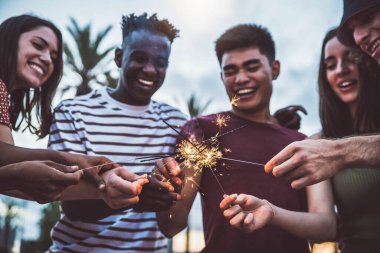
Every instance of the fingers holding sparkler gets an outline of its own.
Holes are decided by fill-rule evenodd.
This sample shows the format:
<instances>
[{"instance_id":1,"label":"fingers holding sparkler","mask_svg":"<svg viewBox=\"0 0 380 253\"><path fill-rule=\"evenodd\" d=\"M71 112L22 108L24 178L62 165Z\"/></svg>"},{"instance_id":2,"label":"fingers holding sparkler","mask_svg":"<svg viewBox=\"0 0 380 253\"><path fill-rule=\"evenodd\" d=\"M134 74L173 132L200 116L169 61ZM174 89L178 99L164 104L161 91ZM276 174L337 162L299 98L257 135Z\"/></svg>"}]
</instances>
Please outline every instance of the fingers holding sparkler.
<instances>
[{"instance_id":1,"label":"fingers holding sparkler","mask_svg":"<svg viewBox=\"0 0 380 253\"><path fill-rule=\"evenodd\" d=\"M148 176L149 182L145 184L142 190L140 196L139 194L140 199L139 203L133 207L138 211L162 211L169 210L176 201L180 199L180 195L174 192L174 187L167 181L165 181L164 177L157 172L158 171L153 170L152 174Z\"/></svg>"},{"instance_id":2,"label":"fingers holding sparkler","mask_svg":"<svg viewBox=\"0 0 380 253\"><path fill-rule=\"evenodd\" d=\"M178 164L175 159L171 157L166 157L168 158L161 159L156 161L155 169L156 175L159 171L159 175L163 177L163 179L167 181L173 186L175 191L179 193L182 188L183 184L183 174Z\"/></svg>"}]
</instances>

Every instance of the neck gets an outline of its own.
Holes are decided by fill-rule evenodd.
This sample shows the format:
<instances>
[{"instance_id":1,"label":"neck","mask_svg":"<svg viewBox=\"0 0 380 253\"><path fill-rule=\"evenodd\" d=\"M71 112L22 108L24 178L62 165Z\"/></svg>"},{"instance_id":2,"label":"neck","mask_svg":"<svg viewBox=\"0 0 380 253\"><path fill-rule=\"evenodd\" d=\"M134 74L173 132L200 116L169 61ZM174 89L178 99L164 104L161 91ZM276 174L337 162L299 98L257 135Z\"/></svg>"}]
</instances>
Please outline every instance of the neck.
<instances>
[{"instance_id":1,"label":"neck","mask_svg":"<svg viewBox=\"0 0 380 253\"><path fill-rule=\"evenodd\" d=\"M355 118L357 106L356 103L351 103L347 105L349 106L348 107L351 115L353 119Z\"/></svg>"},{"instance_id":2,"label":"neck","mask_svg":"<svg viewBox=\"0 0 380 253\"><path fill-rule=\"evenodd\" d=\"M118 88L109 92L109 94L111 97L119 102L130 105L138 106L142 106L147 105L150 103L150 99L149 101L140 101L135 98L128 93L128 92L124 90L119 86L118 87Z\"/></svg>"},{"instance_id":3,"label":"neck","mask_svg":"<svg viewBox=\"0 0 380 253\"><path fill-rule=\"evenodd\" d=\"M240 110L235 107L232 108L232 113L242 118L246 119L250 121L262 123L275 123L275 120L271 117L269 108L265 108L264 110L256 111L246 111Z\"/></svg>"}]
</instances>

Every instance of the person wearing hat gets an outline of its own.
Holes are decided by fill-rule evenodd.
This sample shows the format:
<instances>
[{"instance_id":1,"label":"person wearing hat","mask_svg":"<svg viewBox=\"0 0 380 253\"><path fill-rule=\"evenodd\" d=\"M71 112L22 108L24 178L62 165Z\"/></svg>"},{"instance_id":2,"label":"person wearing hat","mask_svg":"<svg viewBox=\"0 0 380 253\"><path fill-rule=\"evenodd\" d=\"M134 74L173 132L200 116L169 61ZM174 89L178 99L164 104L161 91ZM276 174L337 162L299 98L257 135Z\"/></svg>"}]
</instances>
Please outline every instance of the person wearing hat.
<instances>
[{"instance_id":1,"label":"person wearing hat","mask_svg":"<svg viewBox=\"0 0 380 253\"><path fill-rule=\"evenodd\" d=\"M344 12L338 32L338 39L345 45L353 47L360 47L360 49L373 58L380 66L380 0L344 0Z\"/></svg>"},{"instance_id":2,"label":"person wearing hat","mask_svg":"<svg viewBox=\"0 0 380 253\"><path fill-rule=\"evenodd\" d=\"M265 166L265 171L268 173L272 172L274 176L284 176L291 181L291 186L297 189L320 182L329 178L346 168L355 167L380 168L380 135L369 135L367 136L357 136L332 140L331 139L309 140L305 140L291 143L271 159ZM380 66L380 0L344 0L344 14L338 32L338 38L344 45L357 46L363 51L371 56Z\"/></svg>"}]
</instances>

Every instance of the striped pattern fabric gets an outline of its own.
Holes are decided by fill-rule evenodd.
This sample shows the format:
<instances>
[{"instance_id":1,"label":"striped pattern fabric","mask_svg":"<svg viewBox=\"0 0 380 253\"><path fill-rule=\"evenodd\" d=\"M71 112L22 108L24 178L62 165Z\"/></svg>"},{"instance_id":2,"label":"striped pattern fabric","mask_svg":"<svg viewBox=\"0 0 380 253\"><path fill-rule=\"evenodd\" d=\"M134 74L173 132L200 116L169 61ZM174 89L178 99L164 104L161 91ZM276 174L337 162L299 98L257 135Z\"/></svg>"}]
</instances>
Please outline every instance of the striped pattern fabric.
<instances>
[{"instance_id":1,"label":"striped pattern fabric","mask_svg":"<svg viewBox=\"0 0 380 253\"><path fill-rule=\"evenodd\" d=\"M56 150L91 155L103 155L127 168L136 174L150 173L154 165L154 160L143 163L135 159L142 156L172 154L174 150L177 134L162 121L164 119L179 130L186 120L186 116L176 109L166 104L153 101L148 106L132 106L121 103L113 99L108 93L106 88L102 88L87 95L64 101L55 108L54 121L50 131L49 148ZM72 221L62 213L60 221L56 224L51 233L53 242L49 252L167 252L167 240L159 230L154 212L135 212L132 208L92 223Z\"/></svg>"}]
</instances>

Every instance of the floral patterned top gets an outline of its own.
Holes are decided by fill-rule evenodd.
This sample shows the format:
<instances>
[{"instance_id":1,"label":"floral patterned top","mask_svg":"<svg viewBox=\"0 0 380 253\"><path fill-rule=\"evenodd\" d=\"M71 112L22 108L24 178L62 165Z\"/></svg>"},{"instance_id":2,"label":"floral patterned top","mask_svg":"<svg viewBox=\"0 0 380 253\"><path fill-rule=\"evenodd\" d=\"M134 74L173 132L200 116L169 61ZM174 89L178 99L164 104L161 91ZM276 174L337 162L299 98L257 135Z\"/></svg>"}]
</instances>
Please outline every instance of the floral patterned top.
<instances>
[{"instance_id":1,"label":"floral patterned top","mask_svg":"<svg viewBox=\"0 0 380 253\"><path fill-rule=\"evenodd\" d=\"M7 88L4 82L0 79L0 124L3 124L9 126L11 129L12 127L12 126L10 122L9 107L9 97L8 93Z\"/></svg>"}]
</instances>

